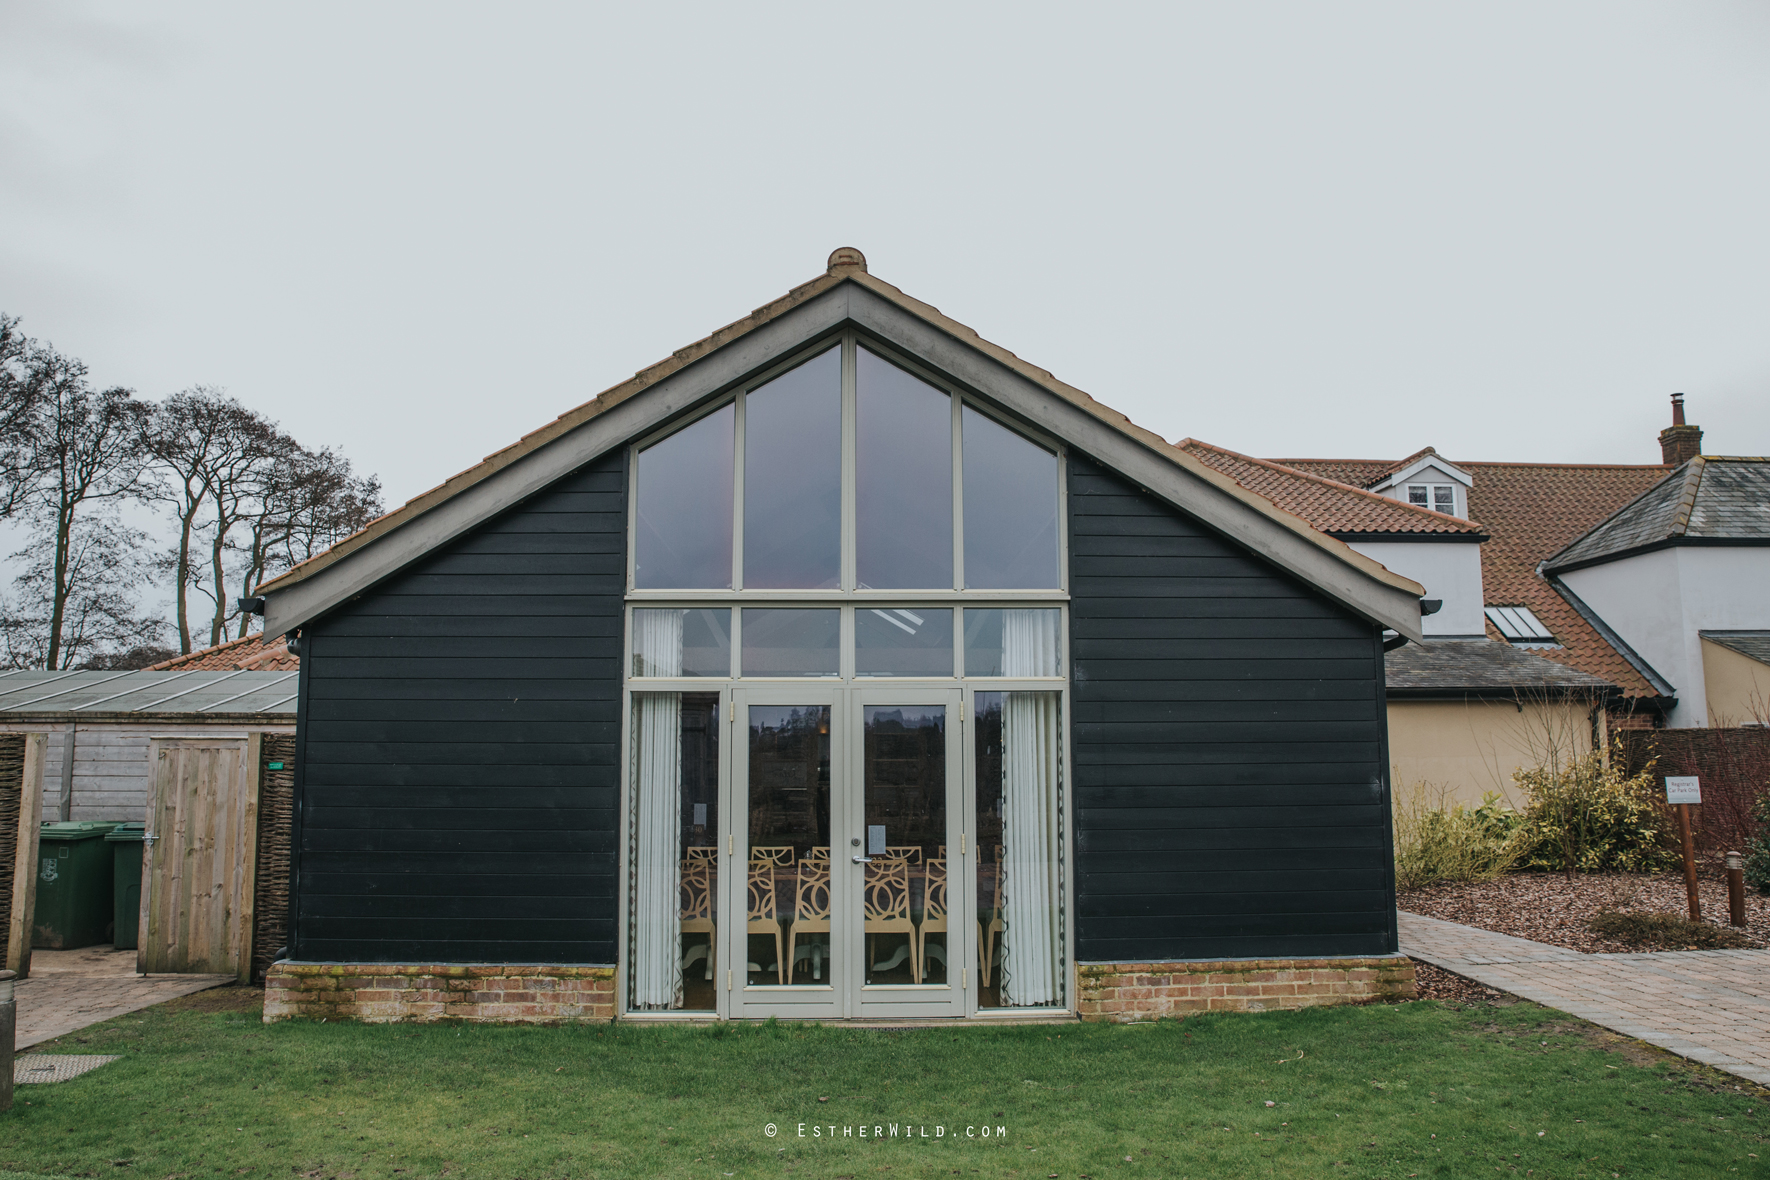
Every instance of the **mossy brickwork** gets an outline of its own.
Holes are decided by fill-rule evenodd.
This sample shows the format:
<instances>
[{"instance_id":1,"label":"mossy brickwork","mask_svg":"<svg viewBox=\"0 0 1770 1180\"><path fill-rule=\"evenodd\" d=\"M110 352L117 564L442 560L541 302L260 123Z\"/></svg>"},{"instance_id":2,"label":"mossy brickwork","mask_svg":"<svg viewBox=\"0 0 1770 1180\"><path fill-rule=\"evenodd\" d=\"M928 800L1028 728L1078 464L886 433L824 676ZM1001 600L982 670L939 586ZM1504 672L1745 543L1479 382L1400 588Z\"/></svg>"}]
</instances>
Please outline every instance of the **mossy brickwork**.
<instances>
[{"instance_id":1,"label":"mossy brickwork","mask_svg":"<svg viewBox=\"0 0 1770 1180\"><path fill-rule=\"evenodd\" d=\"M1078 965L1079 1013L1082 1019L1121 1022L1207 1011L1258 1011L1414 997L1416 993L1413 960L1401 955L1371 957L1132 963L1085 963Z\"/></svg>"},{"instance_id":2,"label":"mossy brickwork","mask_svg":"<svg viewBox=\"0 0 1770 1180\"><path fill-rule=\"evenodd\" d=\"M267 1023L294 1018L386 1022L559 1023L569 1021L611 1021L615 1015L615 968L598 966L494 965L304 964L282 962L272 965L266 977L264 1019Z\"/></svg>"}]
</instances>

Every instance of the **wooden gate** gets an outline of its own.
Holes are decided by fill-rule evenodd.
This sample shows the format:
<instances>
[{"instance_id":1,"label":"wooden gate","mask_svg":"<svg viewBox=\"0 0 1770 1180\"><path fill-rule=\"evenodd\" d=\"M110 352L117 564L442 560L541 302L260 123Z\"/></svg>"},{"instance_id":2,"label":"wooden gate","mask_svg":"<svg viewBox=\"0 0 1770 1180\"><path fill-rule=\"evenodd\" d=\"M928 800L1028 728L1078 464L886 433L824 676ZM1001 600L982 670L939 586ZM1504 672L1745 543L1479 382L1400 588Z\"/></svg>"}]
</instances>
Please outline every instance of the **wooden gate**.
<instances>
[{"instance_id":1,"label":"wooden gate","mask_svg":"<svg viewBox=\"0 0 1770 1180\"><path fill-rule=\"evenodd\" d=\"M152 739L150 753L152 796L148 818L138 968L142 973L249 973L258 821L257 791L260 735L237 739Z\"/></svg>"}]
</instances>

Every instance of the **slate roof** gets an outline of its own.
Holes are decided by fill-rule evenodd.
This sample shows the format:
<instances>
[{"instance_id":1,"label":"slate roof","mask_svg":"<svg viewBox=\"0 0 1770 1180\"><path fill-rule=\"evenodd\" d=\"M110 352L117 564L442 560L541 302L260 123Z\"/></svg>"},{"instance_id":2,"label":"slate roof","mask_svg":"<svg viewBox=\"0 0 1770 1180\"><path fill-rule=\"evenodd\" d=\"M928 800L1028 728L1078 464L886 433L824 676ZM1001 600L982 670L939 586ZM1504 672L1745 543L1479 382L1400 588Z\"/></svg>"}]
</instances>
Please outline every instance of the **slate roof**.
<instances>
[{"instance_id":1,"label":"slate roof","mask_svg":"<svg viewBox=\"0 0 1770 1180\"><path fill-rule=\"evenodd\" d=\"M1546 563L1550 571L1571 570L1632 554L1679 544L1728 543L1770 543L1770 458L1698 457L1692 459L1553 556Z\"/></svg>"},{"instance_id":2,"label":"slate roof","mask_svg":"<svg viewBox=\"0 0 1770 1180\"><path fill-rule=\"evenodd\" d=\"M1528 607L1546 625L1561 647L1532 649L1528 655L1582 671L1619 686L1627 697L1662 697L1671 688L1619 639L1608 635L1538 572L1538 566L1662 481L1672 469L1665 465L1545 464L1453 461L1456 467L1472 476L1468 494L1469 513L1489 535L1482 552L1484 605ZM1430 447L1401 460L1347 459L1289 459L1276 461L1288 467L1363 486L1374 484L1434 451ZM1488 638L1503 643L1503 636L1488 622Z\"/></svg>"},{"instance_id":3,"label":"slate roof","mask_svg":"<svg viewBox=\"0 0 1770 1180\"><path fill-rule=\"evenodd\" d=\"M203 714L218 717L241 714L281 714L278 724L293 720L296 708L297 672L207 671L48 672L31 670L0 673L0 714L61 714L97 716L119 714Z\"/></svg>"},{"instance_id":4,"label":"slate roof","mask_svg":"<svg viewBox=\"0 0 1770 1180\"><path fill-rule=\"evenodd\" d=\"M1559 695L1571 692L1587 697L1614 689L1609 681L1491 639L1429 639L1422 643L1410 643L1384 654L1389 696L1428 696L1452 692L1513 694L1528 697L1534 693Z\"/></svg>"},{"instance_id":5,"label":"slate roof","mask_svg":"<svg viewBox=\"0 0 1770 1180\"><path fill-rule=\"evenodd\" d=\"M299 667L298 657L290 654L284 637L255 634L176 657L150 666L150 671L187 670L220 670L293 671Z\"/></svg>"},{"instance_id":6,"label":"slate roof","mask_svg":"<svg viewBox=\"0 0 1770 1180\"><path fill-rule=\"evenodd\" d=\"M1770 665L1770 631L1733 631L1705 630L1698 632L1701 638L1727 648L1756 661Z\"/></svg>"},{"instance_id":7,"label":"slate roof","mask_svg":"<svg viewBox=\"0 0 1770 1180\"><path fill-rule=\"evenodd\" d=\"M1296 469L1275 461L1255 458L1193 439L1184 439L1176 447L1322 531L1340 538L1378 534L1462 536L1473 542L1485 539L1480 526L1472 522L1386 497L1313 472Z\"/></svg>"}]
</instances>

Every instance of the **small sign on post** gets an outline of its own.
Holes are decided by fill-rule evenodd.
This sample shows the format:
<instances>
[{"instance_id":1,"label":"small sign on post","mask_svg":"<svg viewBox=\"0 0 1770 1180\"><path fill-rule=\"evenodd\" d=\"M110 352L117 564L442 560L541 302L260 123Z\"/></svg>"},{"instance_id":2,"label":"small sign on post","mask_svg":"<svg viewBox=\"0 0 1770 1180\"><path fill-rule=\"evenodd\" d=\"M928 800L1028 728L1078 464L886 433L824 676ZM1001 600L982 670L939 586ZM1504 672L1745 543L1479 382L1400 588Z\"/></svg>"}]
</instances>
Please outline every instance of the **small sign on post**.
<instances>
[{"instance_id":1,"label":"small sign on post","mask_svg":"<svg viewBox=\"0 0 1770 1180\"><path fill-rule=\"evenodd\" d=\"M1692 834L1689 817L1689 805L1701 803L1699 776L1666 776L1664 780L1668 803L1676 807L1680 831L1690 921L1701 921L1701 913Z\"/></svg>"}]
</instances>

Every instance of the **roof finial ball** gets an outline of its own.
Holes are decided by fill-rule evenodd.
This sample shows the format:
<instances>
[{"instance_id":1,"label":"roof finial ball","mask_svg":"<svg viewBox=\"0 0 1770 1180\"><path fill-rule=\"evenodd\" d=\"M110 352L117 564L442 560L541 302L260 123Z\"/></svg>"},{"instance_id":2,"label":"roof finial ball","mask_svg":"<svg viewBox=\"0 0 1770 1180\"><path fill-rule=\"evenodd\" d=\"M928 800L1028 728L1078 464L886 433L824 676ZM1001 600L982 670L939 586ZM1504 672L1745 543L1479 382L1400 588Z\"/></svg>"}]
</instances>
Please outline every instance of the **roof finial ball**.
<instances>
[{"instance_id":1,"label":"roof finial ball","mask_svg":"<svg viewBox=\"0 0 1770 1180\"><path fill-rule=\"evenodd\" d=\"M830 253L827 264L828 270L833 273L839 268L846 267L856 267L863 273L867 273L867 263L864 255L860 250L850 247L841 247Z\"/></svg>"}]
</instances>

